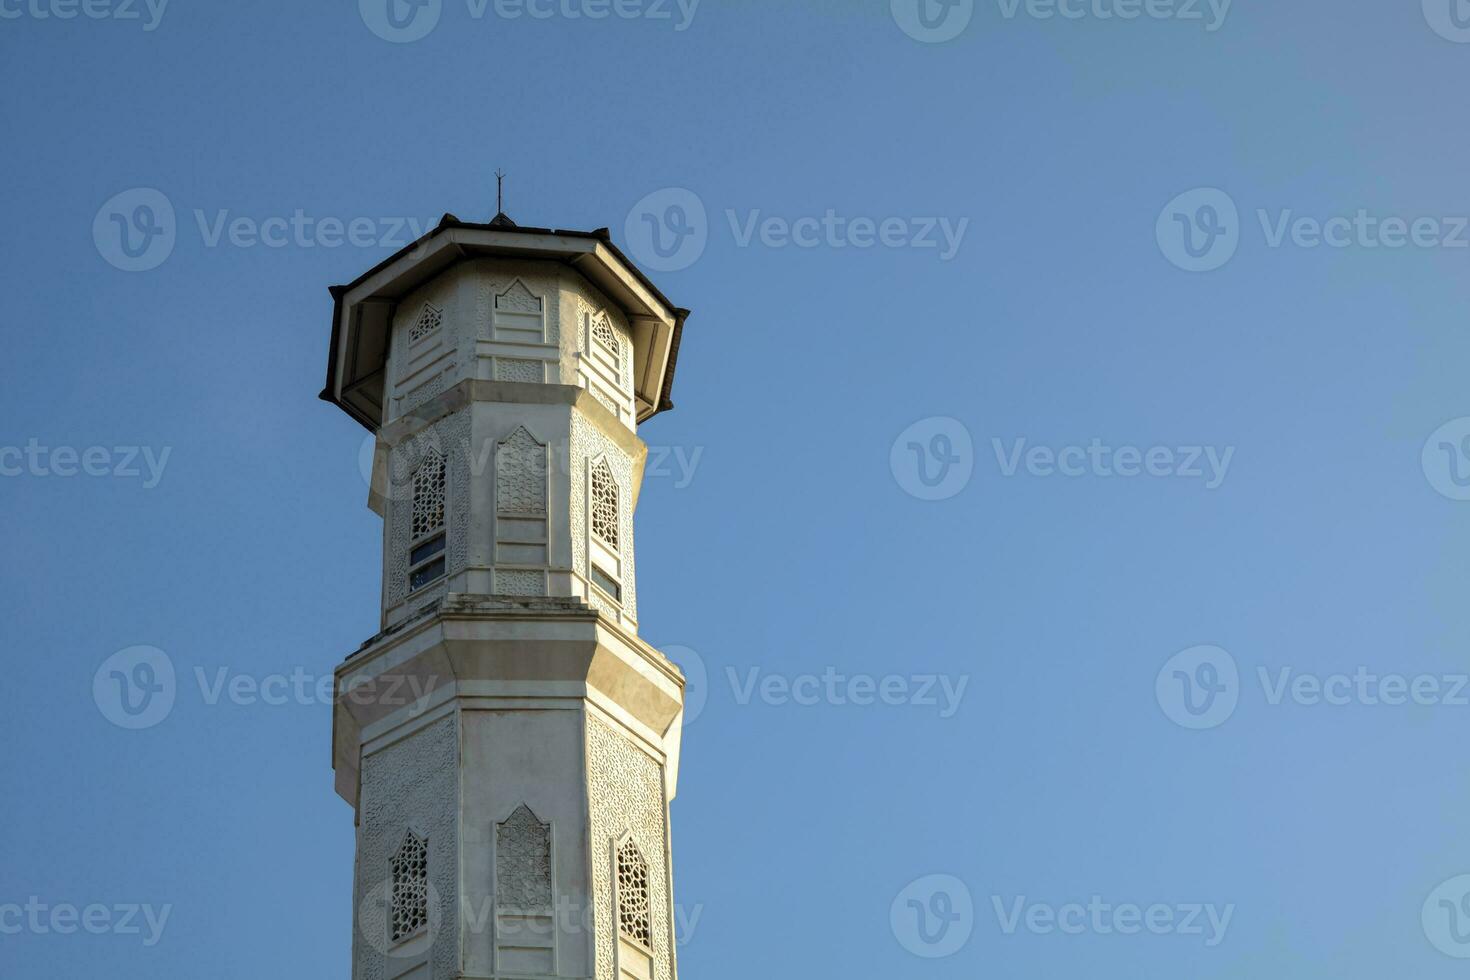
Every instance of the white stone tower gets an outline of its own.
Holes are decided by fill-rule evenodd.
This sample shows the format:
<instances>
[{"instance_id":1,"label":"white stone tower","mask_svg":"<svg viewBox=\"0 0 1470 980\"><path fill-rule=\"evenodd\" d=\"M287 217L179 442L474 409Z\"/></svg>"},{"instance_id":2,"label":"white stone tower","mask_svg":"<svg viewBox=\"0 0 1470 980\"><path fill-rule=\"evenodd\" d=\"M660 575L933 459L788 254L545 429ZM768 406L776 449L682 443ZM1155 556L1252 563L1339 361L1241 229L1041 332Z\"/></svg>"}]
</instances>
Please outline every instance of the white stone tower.
<instances>
[{"instance_id":1,"label":"white stone tower","mask_svg":"<svg viewBox=\"0 0 1470 980\"><path fill-rule=\"evenodd\" d=\"M675 980L675 958L668 804L675 794L685 682L675 665L639 637L633 522L646 455L636 425L667 408L685 310L675 308L611 243L607 233L521 228L501 214L488 224L464 223L447 214L435 230L346 286L337 287L325 398L376 435L369 506L383 518L382 629L338 668L333 755L337 792L357 810L353 980L443 980L540 977Z\"/></svg>"}]
</instances>

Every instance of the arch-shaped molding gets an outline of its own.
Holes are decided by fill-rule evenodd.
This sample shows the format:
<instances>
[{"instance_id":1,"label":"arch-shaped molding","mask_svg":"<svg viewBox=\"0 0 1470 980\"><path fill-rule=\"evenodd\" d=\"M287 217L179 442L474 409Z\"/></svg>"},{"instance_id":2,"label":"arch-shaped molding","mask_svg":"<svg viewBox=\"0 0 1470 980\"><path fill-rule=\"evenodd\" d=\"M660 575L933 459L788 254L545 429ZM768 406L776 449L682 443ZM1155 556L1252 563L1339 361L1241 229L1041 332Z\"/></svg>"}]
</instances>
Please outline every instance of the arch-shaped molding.
<instances>
[{"instance_id":1,"label":"arch-shaped molding","mask_svg":"<svg viewBox=\"0 0 1470 980\"><path fill-rule=\"evenodd\" d=\"M546 299L533 291L518 277L509 284L506 290L494 296L492 315L492 337L496 340L540 344L545 343Z\"/></svg>"},{"instance_id":2,"label":"arch-shaped molding","mask_svg":"<svg viewBox=\"0 0 1470 980\"><path fill-rule=\"evenodd\" d=\"M537 596L547 594L546 571L549 561L549 449L530 429L522 424L496 444L495 465L495 594Z\"/></svg>"},{"instance_id":3,"label":"arch-shaped molding","mask_svg":"<svg viewBox=\"0 0 1470 980\"><path fill-rule=\"evenodd\" d=\"M538 439L526 426L520 425L496 445L496 500L498 513L545 516L547 512L547 479L549 471L547 444Z\"/></svg>"},{"instance_id":4,"label":"arch-shaped molding","mask_svg":"<svg viewBox=\"0 0 1470 980\"><path fill-rule=\"evenodd\" d=\"M553 910L552 851L551 825L540 820L527 804L522 803L504 820L496 824L496 903L498 907L521 913L547 913Z\"/></svg>"}]
</instances>

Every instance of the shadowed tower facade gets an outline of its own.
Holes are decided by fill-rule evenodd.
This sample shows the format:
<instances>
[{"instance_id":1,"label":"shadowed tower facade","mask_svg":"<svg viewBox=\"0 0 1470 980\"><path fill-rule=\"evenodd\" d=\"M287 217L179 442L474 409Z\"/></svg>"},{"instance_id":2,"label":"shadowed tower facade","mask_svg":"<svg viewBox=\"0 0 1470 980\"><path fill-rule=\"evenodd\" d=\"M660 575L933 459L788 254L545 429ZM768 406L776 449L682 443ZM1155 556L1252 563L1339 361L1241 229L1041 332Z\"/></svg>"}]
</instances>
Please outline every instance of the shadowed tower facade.
<instances>
[{"instance_id":1,"label":"shadowed tower facade","mask_svg":"<svg viewBox=\"0 0 1470 980\"><path fill-rule=\"evenodd\" d=\"M675 666L640 638L633 519L647 454L637 426L672 406L669 396L685 316L611 244L607 233L520 228L502 214L486 225L445 217L434 231L346 286L337 287L325 398L369 430L370 506L383 520L381 629L338 667L332 750L337 792L356 809L353 980L440 980L543 977L672 980L676 976L669 814L677 779L685 681Z\"/></svg>"}]
</instances>

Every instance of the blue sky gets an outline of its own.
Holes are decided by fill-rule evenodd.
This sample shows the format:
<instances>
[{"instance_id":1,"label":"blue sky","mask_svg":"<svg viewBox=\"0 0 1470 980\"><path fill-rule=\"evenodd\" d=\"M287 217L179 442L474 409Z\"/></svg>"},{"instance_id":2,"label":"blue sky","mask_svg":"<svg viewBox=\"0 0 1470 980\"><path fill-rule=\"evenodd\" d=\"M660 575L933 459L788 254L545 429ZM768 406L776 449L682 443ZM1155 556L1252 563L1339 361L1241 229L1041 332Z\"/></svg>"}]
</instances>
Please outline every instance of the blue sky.
<instances>
[{"instance_id":1,"label":"blue sky","mask_svg":"<svg viewBox=\"0 0 1470 980\"><path fill-rule=\"evenodd\" d=\"M379 534L358 467L362 429L320 401L333 283L349 281L447 210L469 221L493 215L496 167L509 172L506 209L521 224L611 230L690 317L672 411L640 431L670 465L650 475L637 514L642 634L682 657L704 706L687 730L673 838L685 977L1455 977L1470 946L1465 728L1470 460L1464 166L1470 139L1455 110L1470 61L1470 10L1425 4L1082 2L906 7L907 0L705 0L693 8L626 1L600 20L596 0L479 7L443 0L426 35L400 44L372 4L93 3L71 20L48 0L0 0L6 356L0 360L0 519L6 659L0 895L0 974L75 975L349 976L353 813L331 790L329 709L309 688L377 627ZM92 680L107 659L139 645L161 650L178 674L175 706L158 725L128 731L99 711ZM94 912L98 936L25 920L32 901ZM280 676L305 693L273 705L247 692ZM112 215L148 246L132 272Z\"/></svg>"}]
</instances>

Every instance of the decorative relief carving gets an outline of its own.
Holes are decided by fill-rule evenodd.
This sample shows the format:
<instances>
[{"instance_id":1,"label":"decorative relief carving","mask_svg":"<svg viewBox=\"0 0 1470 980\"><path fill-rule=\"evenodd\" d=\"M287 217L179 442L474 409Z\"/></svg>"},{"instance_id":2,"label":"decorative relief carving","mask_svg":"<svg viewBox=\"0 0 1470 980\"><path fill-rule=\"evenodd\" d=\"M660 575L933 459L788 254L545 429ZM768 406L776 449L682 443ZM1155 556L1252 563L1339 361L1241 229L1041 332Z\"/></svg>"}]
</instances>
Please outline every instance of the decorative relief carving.
<instances>
[{"instance_id":1,"label":"decorative relief carving","mask_svg":"<svg viewBox=\"0 0 1470 980\"><path fill-rule=\"evenodd\" d=\"M616 417L621 418L622 416L618 406L598 385L592 384L589 388L590 393Z\"/></svg>"},{"instance_id":2,"label":"decorative relief carving","mask_svg":"<svg viewBox=\"0 0 1470 980\"><path fill-rule=\"evenodd\" d=\"M493 303L493 339L497 340L527 343L545 343L545 304L541 297L533 295L526 285L517 278L506 291L495 296Z\"/></svg>"},{"instance_id":3,"label":"decorative relief carving","mask_svg":"<svg viewBox=\"0 0 1470 980\"><path fill-rule=\"evenodd\" d=\"M443 393L446 381L446 372L441 372L413 389L401 398L398 414L401 416L410 412Z\"/></svg>"},{"instance_id":4,"label":"decorative relief carving","mask_svg":"<svg viewBox=\"0 0 1470 980\"><path fill-rule=\"evenodd\" d=\"M538 360L495 357L495 380L500 381L527 383L544 383L544 371L543 362Z\"/></svg>"},{"instance_id":5,"label":"decorative relief carving","mask_svg":"<svg viewBox=\"0 0 1470 980\"><path fill-rule=\"evenodd\" d=\"M543 342L556 344L559 337L559 299L558 276L544 265L533 262L522 263L500 262L477 263L474 275L476 282L474 298L476 334L480 339L493 339L496 318L518 318L530 325L532 321L541 321L537 325L544 328Z\"/></svg>"},{"instance_id":6,"label":"decorative relief carving","mask_svg":"<svg viewBox=\"0 0 1470 980\"><path fill-rule=\"evenodd\" d=\"M541 314L543 307L543 303L540 297L533 294L520 279L516 279L507 290L496 297L496 308L499 310L524 313Z\"/></svg>"},{"instance_id":7,"label":"decorative relief carving","mask_svg":"<svg viewBox=\"0 0 1470 980\"><path fill-rule=\"evenodd\" d=\"M648 946L654 955L654 980L672 980L671 930L665 831L666 807L661 766L595 715L588 717L587 754L591 833L599 859L593 862L596 930L596 977L600 980L614 980L614 953L618 927L613 906L613 866L616 844L628 832L642 843L647 873Z\"/></svg>"},{"instance_id":8,"label":"decorative relief carving","mask_svg":"<svg viewBox=\"0 0 1470 980\"><path fill-rule=\"evenodd\" d=\"M551 868L551 837L549 824L542 823L524 803L506 820L496 826L496 903L498 907L523 912L550 912L553 907Z\"/></svg>"},{"instance_id":9,"label":"decorative relief carving","mask_svg":"<svg viewBox=\"0 0 1470 980\"><path fill-rule=\"evenodd\" d=\"M364 916L364 904L375 900L375 895L390 903L395 859L405 841L406 826L426 843L426 884L427 910L427 923L431 931L431 977L453 976L457 955L457 936L458 855L457 828L459 763L457 722L451 715L363 759L360 804L360 825L355 908L357 916ZM355 980L384 980L385 959L365 932L362 920L354 931ZM391 940L392 920L380 940ZM391 914L391 908L380 908L376 915Z\"/></svg>"},{"instance_id":10,"label":"decorative relief carving","mask_svg":"<svg viewBox=\"0 0 1470 980\"><path fill-rule=\"evenodd\" d=\"M495 574L495 589L497 594L509 596L525 596L532 597L546 595L545 575L542 571L509 569L496 569Z\"/></svg>"},{"instance_id":11,"label":"decorative relief carving","mask_svg":"<svg viewBox=\"0 0 1470 980\"><path fill-rule=\"evenodd\" d=\"M544 516L547 512L547 481L548 467L546 447L538 443L525 427L518 427L509 437L498 445L496 457L496 487L498 512L505 514L526 514Z\"/></svg>"}]
</instances>

